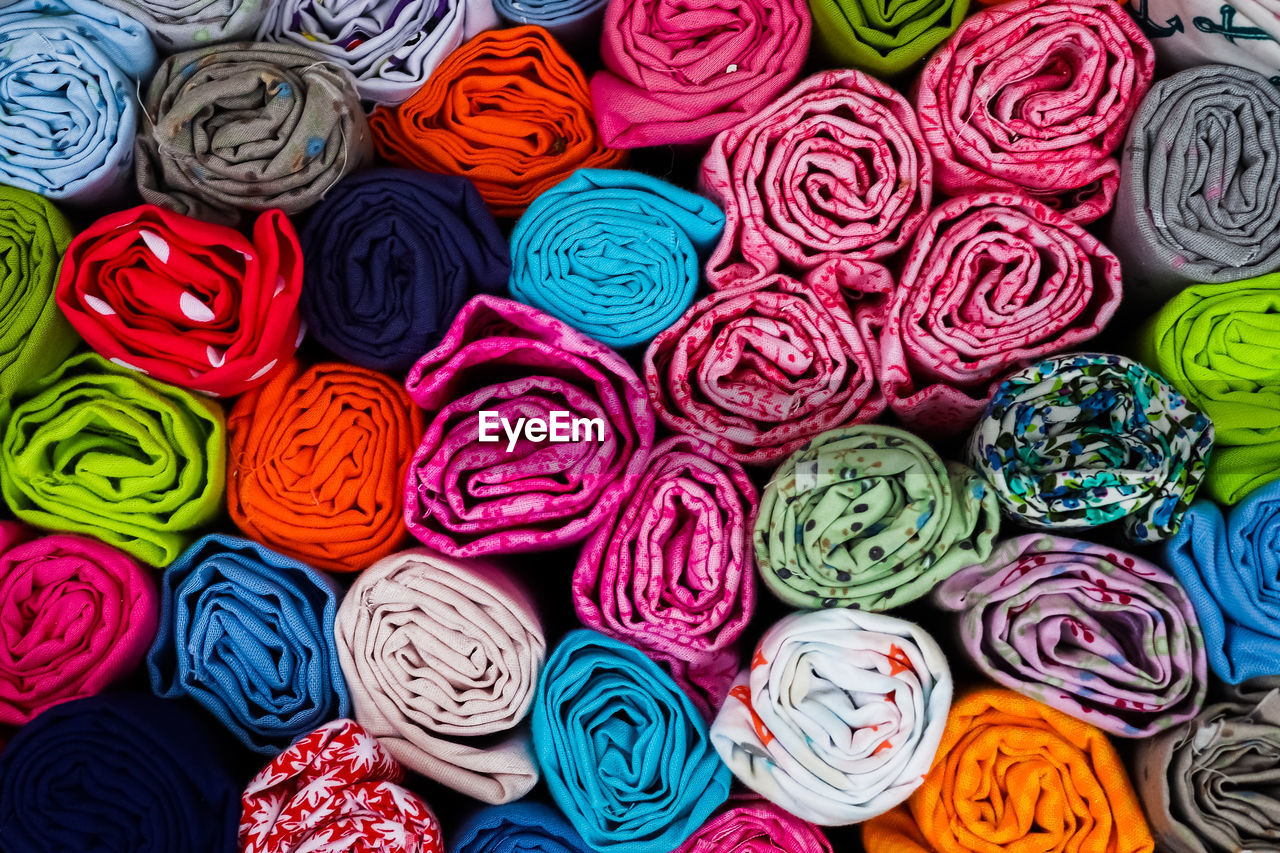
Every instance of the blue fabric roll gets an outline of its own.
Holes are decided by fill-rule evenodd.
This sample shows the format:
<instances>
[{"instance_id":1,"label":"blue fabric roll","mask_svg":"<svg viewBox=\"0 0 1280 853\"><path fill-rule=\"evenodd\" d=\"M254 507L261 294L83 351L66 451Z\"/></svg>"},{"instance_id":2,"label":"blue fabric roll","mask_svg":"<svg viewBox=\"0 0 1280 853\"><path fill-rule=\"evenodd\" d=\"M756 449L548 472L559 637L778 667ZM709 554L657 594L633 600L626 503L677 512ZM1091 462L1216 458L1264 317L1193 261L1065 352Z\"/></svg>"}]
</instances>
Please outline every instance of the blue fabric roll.
<instances>
[{"instance_id":1,"label":"blue fabric roll","mask_svg":"<svg viewBox=\"0 0 1280 853\"><path fill-rule=\"evenodd\" d=\"M1195 501L1186 513L1181 529L1166 544L1167 563L1186 589L1198 615L1211 668L1228 684L1238 684L1254 677L1280 675L1280 481L1274 481L1249 494L1225 516L1217 505L1207 500Z\"/></svg>"},{"instance_id":2,"label":"blue fabric roll","mask_svg":"<svg viewBox=\"0 0 1280 853\"><path fill-rule=\"evenodd\" d=\"M0 756L0 851L7 853L109 853L116 851L164 851L168 853L233 853L236 849L241 793L208 726L184 705L138 694L114 694L71 701L44 712L20 730Z\"/></svg>"},{"instance_id":3,"label":"blue fabric roll","mask_svg":"<svg viewBox=\"0 0 1280 853\"><path fill-rule=\"evenodd\" d=\"M727 799L732 775L713 749L704 720L687 696L655 662L634 648L590 630L577 630L566 635L545 665L536 694L532 720L535 753L553 798L588 846L603 853L649 853L672 850L688 838Z\"/></svg>"},{"instance_id":4,"label":"blue fabric roll","mask_svg":"<svg viewBox=\"0 0 1280 853\"><path fill-rule=\"evenodd\" d=\"M616 170L580 170L537 198L521 218L512 233L510 290L516 299L545 311L611 347L624 348L645 343L677 320L693 301L702 265L725 225L723 213L707 199L643 174Z\"/></svg>"},{"instance_id":5,"label":"blue fabric roll","mask_svg":"<svg viewBox=\"0 0 1280 853\"><path fill-rule=\"evenodd\" d=\"M600 27L608 0L494 0L493 5L498 14L511 25L538 25L548 30L560 41L568 45L590 39L599 40Z\"/></svg>"},{"instance_id":6,"label":"blue fabric roll","mask_svg":"<svg viewBox=\"0 0 1280 853\"><path fill-rule=\"evenodd\" d=\"M589 853L589 849L569 823L553 809L540 803L522 801L483 809L469 817L453 834L449 853Z\"/></svg>"},{"instance_id":7,"label":"blue fabric roll","mask_svg":"<svg viewBox=\"0 0 1280 853\"><path fill-rule=\"evenodd\" d=\"M0 5L0 90L4 91L6 120L0 124L0 182L60 200L86 204L113 201L132 178L133 142L138 118L137 84L154 70L158 56L143 24L91 0L20 0Z\"/></svg>"},{"instance_id":8,"label":"blue fabric roll","mask_svg":"<svg viewBox=\"0 0 1280 853\"><path fill-rule=\"evenodd\" d=\"M402 372L438 343L464 301L475 292L498 293L505 285L510 268L507 246L490 211L467 178L396 169L378 169L355 174L339 183L314 210L300 235L305 264L301 309L311 337L344 360L372 369Z\"/></svg>"},{"instance_id":9,"label":"blue fabric roll","mask_svg":"<svg viewBox=\"0 0 1280 853\"><path fill-rule=\"evenodd\" d=\"M337 585L323 573L248 540L213 533L196 542L165 570L162 582L160 628L147 660L152 688L157 695L168 698L186 695L208 710L250 749L269 755L326 722L349 715L350 697L341 671L334 638L334 620L340 596Z\"/></svg>"}]
</instances>

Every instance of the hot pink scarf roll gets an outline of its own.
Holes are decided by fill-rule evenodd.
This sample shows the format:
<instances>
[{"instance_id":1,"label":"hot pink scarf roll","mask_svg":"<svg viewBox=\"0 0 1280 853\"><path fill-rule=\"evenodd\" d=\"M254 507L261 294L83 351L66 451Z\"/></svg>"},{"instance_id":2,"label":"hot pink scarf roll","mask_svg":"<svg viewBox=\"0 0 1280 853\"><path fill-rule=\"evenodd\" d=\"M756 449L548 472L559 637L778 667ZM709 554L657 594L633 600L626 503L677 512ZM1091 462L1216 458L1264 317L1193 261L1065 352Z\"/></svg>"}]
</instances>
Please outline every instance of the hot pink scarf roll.
<instances>
[{"instance_id":1,"label":"hot pink scarf roll","mask_svg":"<svg viewBox=\"0 0 1280 853\"><path fill-rule=\"evenodd\" d=\"M983 193L950 200L935 209L921 228L908 255L879 340L881 359L880 382L891 408L911 428L941 435L970 429L983 412L995 385L1007 374L1042 357L1077 346L1097 334L1113 316L1121 297L1121 269L1116 255L1084 229L1040 203L1013 193Z\"/></svg>"},{"instance_id":2,"label":"hot pink scarf roll","mask_svg":"<svg viewBox=\"0 0 1280 853\"><path fill-rule=\"evenodd\" d=\"M71 700L95 695L139 664L156 634L160 601L152 578L136 561L117 550L87 538L60 534L27 540L28 530L13 522L0 522L0 725L23 725L46 709Z\"/></svg>"},{"instance_id":3,"label":"hot pink scarf roll","mask_svg":"<svg viewBox=\"0 0 1280 853\"><path fill-rule=\"evenodd\" d=\"M726 228L705 269L712 287L721 288L769 273L810 270L830 258L881 259L906 245L929 211L933 182L932 163L911 104L889 86L858 70L831 70L808 77L756 116L718 135L702 164L701 187L726 213Z\"/></svg>"},{"instance_id":4,"label":"hot pink scarf roll","mask_svg":"<svg viewBox=\"0 0 1280 853\"><path fill-rule=\"evenodd\" d=\"M1119 181L1119 163L1114 155L1152 79L1155 52L1137 24L1116 0L1017 0L984 10L967 19L930 59L917 83L915 100L922 130L934 157L939 189L953 195L982 190L1023 190L1080 223L1093 222L1111 209Z\"/></svg>"},{"instance_id":5,"label":"hot pink scarf roll","mask_svg":"<svg viewBox=\"0 0 1280 853\"><path fill-rule=\"evenodd\" d=\"M621 149L670 144L699 144L761 110L794 80L808 52L811 21L805 0L611 0L606 10L601 47L604 68L592 78L590 85L599 130L607 146Z\"/></svg>"},{"instance_id":6,"label":"hot pink scarf roll","mask_svg":"<svg viewBox=\"0 0 1280 853\"><path fill-rule=\"evenodd\" d=\"M545 550L581 541L635 489L652 447L655 423L640 379L621 356L564 323L529 306L481 294L464 305L440 344L415 364L405 384L413 401L430 412L428 430L410 465L406 485L405 515L408 528L425 544L452 557ZM546 432L536 441L521 429L517 441L510 442L501 422L516 430L521 418L549 422L557 412L579 430L580 440L554 443Z\"/></svg>"},{"instance_id":7,"label":"hot pink scarf roll","mask_svg":"<svg viewBox=\"0 0 1280 853\"><path fill-rule=\"evenodd\" d=\"M832 853L832 846L819 827L789 813L779 806L751 795L734 795L728 802L726 809L710 819L673 853Z\"/></svg>"},{"instance_id":8,"label":"hot pink scarf roll","mask_svg":"<svg viewBox=\"0 0 1280 853\"><path fill-rule=\"evenodd\" d=\"M676 323L653 339L644 356L645 383L660 420L674 431L701 438L742 463L757 465L773 465L817 434L837 426L873 420L887 407L875 380L878 356L872 329L894 284L886 268L868 261L832 261L810 272L802 282L779 273L716 292L693 305ZM851 309L846 292L854 296L857 309Z\"/></svg>"},{"instance_id":9,"label":"hot pink scarf roll","mask_svg":"<svg viewBox=\"0 0 1280 853\"><path fill-rule=\"evenodd\" d=\"M740 664L735 643L747 625L754 608L754 579L751 536L759 496L744 469L720 450L694 438L679 435L658 444L639 483L614 514L605 519L585 545L573 577L574 602L579 619L586 626L629 642L666 667L708 718L725 698Z\"/></svg>"}]
</instances>

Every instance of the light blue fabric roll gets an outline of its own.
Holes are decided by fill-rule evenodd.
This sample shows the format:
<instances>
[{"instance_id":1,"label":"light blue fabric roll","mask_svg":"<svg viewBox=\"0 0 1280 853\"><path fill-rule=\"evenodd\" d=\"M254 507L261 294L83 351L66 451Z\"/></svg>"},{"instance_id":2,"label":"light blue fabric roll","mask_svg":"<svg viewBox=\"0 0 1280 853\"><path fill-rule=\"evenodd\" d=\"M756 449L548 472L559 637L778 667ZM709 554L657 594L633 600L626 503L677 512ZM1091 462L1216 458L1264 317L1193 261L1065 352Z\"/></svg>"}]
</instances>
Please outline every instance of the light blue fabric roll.
<instances>
[{"instance_id":1,"label":"light blue fabric roll","mask_svg":"<svg viewBox=\"0 0 1280 853\"><path fill-rule=\"evenodd\" d=\"M473 814L451 835L450 853L589 853L589 849L571 825L555 810L541 803L521 801L487 808Z\"/></svg>"},{"instance_id":2,"label":"light blue fabric roll","mask_svg":"<svg viewBox=\"0 0 1280 853\"><path fill-rule=\"evenodd\" d=\"M567 44L593 39L598 42L604 10L609 0L494 0L493 5L499 16L511 25L536 25L547 29L560 41Z\"/></svg>"}]
</instances>

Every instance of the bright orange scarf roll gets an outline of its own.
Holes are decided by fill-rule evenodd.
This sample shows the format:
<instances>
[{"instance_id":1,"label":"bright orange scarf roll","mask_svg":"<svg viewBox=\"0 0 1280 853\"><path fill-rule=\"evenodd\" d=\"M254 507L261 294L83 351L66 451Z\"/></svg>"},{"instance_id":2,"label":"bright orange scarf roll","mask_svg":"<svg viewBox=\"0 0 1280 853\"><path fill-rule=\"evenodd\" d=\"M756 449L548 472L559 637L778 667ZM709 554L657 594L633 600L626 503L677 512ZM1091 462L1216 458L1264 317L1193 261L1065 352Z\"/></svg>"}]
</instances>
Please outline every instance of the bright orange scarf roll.
<instances>
[{"instance_id":1,"label":"bright orange scarf roll","mask_svg":"<svg viewBox=\"0 0 1280 853\"><path fill-rule=\"evenodd\" d=\"M953 704L935 761L923 784L904 805L863 825L863 840L867 853L1084 853L1153 853L1155 844L1122 763L1106 736L1098 729L1033 700L1005 690L983 688Z\"/></svg>"},{"instance_id":2,"label":"bright orange scarf roll","mask_svg":"<svg viewBox=\"0 0 1280 853\"><path fill-rule=\"evenodd\" d=\"M424 431L422 415L399 383L379 372L347 364L323 363L304 370L294 361L266 384L241 396L228 418L230 445L227 492L230 517L246 536L319 569L357 571L398 550L408 535L402 518L406 467Z\"/></svg>"},{"instance_id":3,"label":"bright orange scarf roll","mask_svg":"<svg viewBox=\"0 0 1280 853\"><path fill-rule=\"evenodd\" d=\"M518 217L536 197L580 168L607 168L621 163L623 152L606 148L599 135L585 78L575 62L545 29L533 25L485 32L453 51L411 98L397 107L375 109L370 121L379 155L394 164L439 173L460 175L470 178L496 216Z\"/></svg>"}]
</instances>

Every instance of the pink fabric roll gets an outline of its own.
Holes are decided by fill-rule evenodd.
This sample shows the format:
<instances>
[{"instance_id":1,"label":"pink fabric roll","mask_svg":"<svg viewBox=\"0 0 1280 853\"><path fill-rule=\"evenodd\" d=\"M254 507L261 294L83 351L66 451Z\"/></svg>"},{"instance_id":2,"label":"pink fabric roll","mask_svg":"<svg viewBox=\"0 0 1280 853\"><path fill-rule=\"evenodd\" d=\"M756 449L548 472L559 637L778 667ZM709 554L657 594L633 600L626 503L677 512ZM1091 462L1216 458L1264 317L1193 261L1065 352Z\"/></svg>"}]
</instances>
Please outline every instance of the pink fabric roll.
<instances>
[{"instance_id":1,"label":"pink fabric roll","mask_svg":"<svg viewBox=\"0 0 1280 853\"><path fill-rule=\"evenodd\" d=\"M718 135L702 164L702 189L726 212L726 226L705 270L712 287L720 288L771 273L805 271L833 257L876 259L891 255L906 245L929 211L933 182L932 163L911 104L891 87L857 70L831 70L808 77L756 116Z\"/></svg>"},{"instance_id":2,"label":"pink fabric roll","mask_svg":"<svg viewBox=\"0 0 1280 853\"><path fill-rule=\"evenodd\" d=\"M1115 254L1081 227L1040 203L1013 193L983 193L950 200L935 209L920 230L907 258L879 340L881 359L880 382L891 408L911 428L940 435L970 429L981 415L996 385L1009 373L1047 355L1073 348L1095 336L1113 316L1121 297L1121 269Z\"/></svg>"},{"instance_id":3,"label":"pink fabric roll","mask_svg":"<svg viewBox=\"0 0 1280 853\"><path fill-rule=\"evenodd\" d=\"M1137 24L1116 0L1017 0L983 10L966 20L930 59L916 85L915 102L923 134L934 156L939 189L953 195L982 190L1023 190L1080 223L1093 222L1111 209L1119 181L1119 163L1114 155L1152 79L1155 52Z\"/></svg>"},{"instance_id":4,"label":"pink fabric roll","mask_svg":"<svg viewBox=\"0 0 1280 853\"><path fill-rule=\"evenodd\" d=\"M747 625L755 606L751 534L759 496L743 468L715 447L684 435L663 440L656 448L639 483L615 513L604 520L582 550L573 579L574 604L582 624L633 645L665 666L708 718L724 700L740 665L735 643Z\"/></svg>"},{"instance_id":5,"label":"pink fabric roll","mask_svg":"<svg viewBox=\"0 0 1280 853\"><path fill-rule=\"evenodd\" d=\"M832 846L819 827L789 813L777 805L750 795L734 795L728 802L726 809L710 819L673 853L832 853Z\"/></svg>"},{"instance_id":6,"label":"pink fabric roll","mask_svg":"<svg viewBox=\"0 0 1280 853\"><path fill-rule=\"evenodd\" d=\"M652 447L655 425L640 379L621 356L560 321L526 305L482 294L464 305L440 344L415 364L405 384L413 401L430 412L428 430L410 465L406 486L405 512L408 528L425 544L452 557L545 550L581 541L635 488ZM520 418L549 420L556 411L571 419L589 419L600 423L579 433L582 440L557 443L532 440L524 433L512 444L497 420L506 421L514 430ZM493 413L486 432L498 440L482 443L480 412Z\"/></svg>"}]
</instances>

